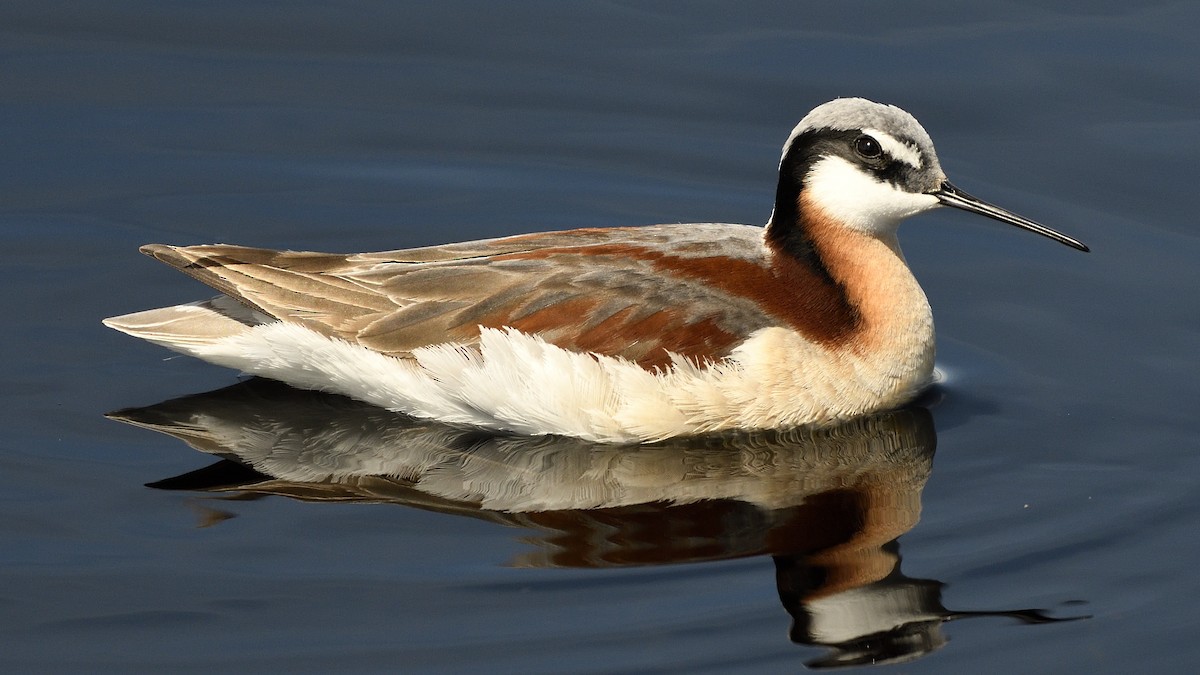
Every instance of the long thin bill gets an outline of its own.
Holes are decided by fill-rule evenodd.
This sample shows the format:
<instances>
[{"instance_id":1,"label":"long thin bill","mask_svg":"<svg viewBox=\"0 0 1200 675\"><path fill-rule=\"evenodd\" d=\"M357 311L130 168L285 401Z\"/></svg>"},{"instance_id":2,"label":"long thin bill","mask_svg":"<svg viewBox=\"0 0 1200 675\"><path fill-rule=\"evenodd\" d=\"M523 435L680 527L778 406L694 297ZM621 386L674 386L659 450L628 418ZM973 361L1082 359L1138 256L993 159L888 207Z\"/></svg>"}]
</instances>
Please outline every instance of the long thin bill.
<instances>
[{"instance_id":1,"label":"long thin bill","mask_svg":"<svg viewBox=\"0 0 1200 675\"><path fill-rule=\"evenodd\" d=\"M932 193L942 204L978 214L1034 232L1081 251L1088 252L1089 248L1081 242L1056 231L963 192L948 182L943 182L939 190Z\"/></svg>"}]
</instances>

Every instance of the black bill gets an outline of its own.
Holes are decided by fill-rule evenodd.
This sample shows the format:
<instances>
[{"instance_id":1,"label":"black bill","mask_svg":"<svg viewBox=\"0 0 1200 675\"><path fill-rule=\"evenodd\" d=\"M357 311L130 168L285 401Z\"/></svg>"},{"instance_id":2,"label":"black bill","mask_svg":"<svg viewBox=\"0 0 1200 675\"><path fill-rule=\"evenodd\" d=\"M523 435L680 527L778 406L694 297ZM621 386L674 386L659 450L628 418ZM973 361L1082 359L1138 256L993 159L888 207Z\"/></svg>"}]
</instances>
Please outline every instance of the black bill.
<instances>
[{"instance_id":1,"label":"black bill","mask_svg":"<svg viewBox=\"0 0 1200 675\"><path fill-rule=\"evenodd\" d=\"M942 204L978 214L1028 230L1047 237L1081 251L1088 252L1089 248L1081 242L1042 225L979 199L960 190L947 181L942 183L939 189L932 193Z\"/></svg>"}]
</instances>

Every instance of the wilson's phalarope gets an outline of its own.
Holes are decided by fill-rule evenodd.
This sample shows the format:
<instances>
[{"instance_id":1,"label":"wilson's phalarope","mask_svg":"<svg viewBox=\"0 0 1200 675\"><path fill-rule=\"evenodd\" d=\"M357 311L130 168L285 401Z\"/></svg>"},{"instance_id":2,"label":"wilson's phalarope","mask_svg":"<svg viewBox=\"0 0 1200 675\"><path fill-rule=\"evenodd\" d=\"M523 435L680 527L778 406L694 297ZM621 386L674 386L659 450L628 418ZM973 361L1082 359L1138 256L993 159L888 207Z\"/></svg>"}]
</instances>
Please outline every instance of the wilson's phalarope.
<instances>
[{"instance_id":1,"label":"wilson's phalarope","mask_svg":"<svg viewBox=\"0 0 1200 675\"><path fill-rule=\"evenodd\" d=\"M225 293L211 300L110 318L108 326L207 361L307 388L336 392L416 416L532 434L561 434L608 442L636 442L731 428L766 428L830 422L901 405L929 383L933 372L934 334L930 306L902 257L895 233L902 219L946 204L1027 229L1086 252L1088 247L1069 237L975 198L947 182L928 135L915 118L898 108L859 99L838 99L815 108L796 126L783 148L774 210L765 228L725 224L680 224L551 232L388 252L346 255L268 250L226 245L178 247L150 244L141 250Z\"/></svg>"}]
</instances>

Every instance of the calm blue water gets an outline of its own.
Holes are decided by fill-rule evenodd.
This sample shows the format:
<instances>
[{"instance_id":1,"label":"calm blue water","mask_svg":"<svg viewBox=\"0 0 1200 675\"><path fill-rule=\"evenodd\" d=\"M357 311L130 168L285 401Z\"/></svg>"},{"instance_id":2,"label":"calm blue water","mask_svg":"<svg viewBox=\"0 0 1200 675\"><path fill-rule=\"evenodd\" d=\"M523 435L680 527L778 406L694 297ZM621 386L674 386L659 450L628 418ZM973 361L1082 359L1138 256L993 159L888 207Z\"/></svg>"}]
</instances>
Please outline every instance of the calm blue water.
<instances>
[{"instance_id":1,"label":"calm blue water","mask_svg":"<svg viewBox=\"0 0 1200 675\"><path fill-rule=\"evenodd\" d=\"M0 281L4 282L0 479L0 671L41 671L784 672L834 658L909 656L903 672L1186 672L1199 665L1200 425L1200 276L1195 157L1200 150L1200 7L1192 3L990 3L986 6L703 3L444 2L428 8L381 2L123 2L10 2L0 5ZM277 434L257 468L354 476L321 487L228 471L155 490L146 486L217 462L180 441L104 418L104 413L231 386L238 376L103 329L101 317L206 297L205 288L135 252L140 243L227 243L334 251L378 250L555 228L699 221L764 222L770 210L779 145L807 109L839 94L864 96L904 106L932 132L946 171L960 187L1085 240L1090 255L956 212L922 216L901 229L906 255L934 305L945 383L919 408L825 438L726 439L724 446L645 449L625 455L420 429L342 401L251 385L154 409ZM366 466L397 473L392 480L362 477ZM661 493L687 504L646 504Z\"/></svg>"}]
</instances>

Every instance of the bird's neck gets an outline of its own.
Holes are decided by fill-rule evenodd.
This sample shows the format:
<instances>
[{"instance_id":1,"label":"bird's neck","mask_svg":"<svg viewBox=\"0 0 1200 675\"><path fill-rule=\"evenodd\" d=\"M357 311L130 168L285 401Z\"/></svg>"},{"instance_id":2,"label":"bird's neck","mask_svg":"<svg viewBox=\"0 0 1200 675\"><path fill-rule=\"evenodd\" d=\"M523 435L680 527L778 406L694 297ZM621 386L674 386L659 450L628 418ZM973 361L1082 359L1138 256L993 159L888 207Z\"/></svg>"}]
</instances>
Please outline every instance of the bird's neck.
<instances>
[{"instance_id":1,"label":"bird's neck","mask_svg":"<svg viewBox=\"0 0 1200 675\"><path fill-rule=\"evenodd\" d=\"M778 205L765 234L767 244L777 256L786 256L811 269L856 316L854 330L839 341L839 346L850 348L859 353L879 353L880 357L907 361L917 368L932 367L933 332L931 311L925 295L907 266L894 233L877 234L860 232L832 218L802 191L796 197L793 208L781 210Z\"/></svg>"}]
</instances>

